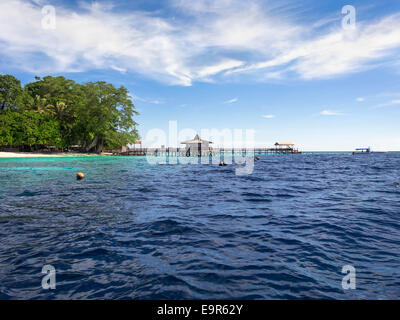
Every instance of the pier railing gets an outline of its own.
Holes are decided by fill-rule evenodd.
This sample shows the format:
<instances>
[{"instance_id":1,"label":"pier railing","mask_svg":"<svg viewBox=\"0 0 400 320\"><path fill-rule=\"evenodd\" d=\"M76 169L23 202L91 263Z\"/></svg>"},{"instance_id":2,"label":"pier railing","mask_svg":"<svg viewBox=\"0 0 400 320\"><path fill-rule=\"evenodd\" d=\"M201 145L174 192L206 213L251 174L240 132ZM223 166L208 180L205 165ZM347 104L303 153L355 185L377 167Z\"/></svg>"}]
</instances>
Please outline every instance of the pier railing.
<instances>
[{"instance_id":1,"label":"pier railing","mask_svg":"<svg viewBox=\"0 0 400 320\"><path fill-rule=\"evenodd\" d=\"M252 149L230 148L212 148L208 149L194 150L182 148L136 148L121 152L114 152L113 155L124 156L176 156L180 157L185 156L189 157L192 156L214 156L226 154L241 155L252 154L256 155L279 154L300 154L301 152L296 149L290 148L256 148Z\"/></svg>"}]
</instances>

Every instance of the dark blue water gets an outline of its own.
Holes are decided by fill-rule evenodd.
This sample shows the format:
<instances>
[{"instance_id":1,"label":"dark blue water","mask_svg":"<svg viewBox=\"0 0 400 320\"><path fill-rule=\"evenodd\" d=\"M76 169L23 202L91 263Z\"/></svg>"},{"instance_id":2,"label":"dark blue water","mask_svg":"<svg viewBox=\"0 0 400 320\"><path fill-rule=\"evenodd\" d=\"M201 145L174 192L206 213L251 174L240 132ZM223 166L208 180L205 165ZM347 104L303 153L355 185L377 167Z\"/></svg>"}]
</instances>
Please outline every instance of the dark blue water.
<instances>
[{"instance_id":1,"label":"dark blue water","mask_svg":"<svg viewBox=\"0 0 400 320\"><path fill-rule=\"evenodd\" d=\"M294 298L383 299L400 299L400 187L400 154L385 154L368 156L326 155L268 156L255 163L254 173L246 176L235 176L235 165L220 167L216 165L149 165L144 158L117 158L109 157L77 158L0 159L0 299L186 299L190 298L227 299L290 299ZM56 270L56 290L42 290L42 266L52 264ZM342 267L349 264L356 268L356 290L342 289ZM80 170L86 174L85 181L77 181L74 174Z\"/></svg>"}]
</instances>

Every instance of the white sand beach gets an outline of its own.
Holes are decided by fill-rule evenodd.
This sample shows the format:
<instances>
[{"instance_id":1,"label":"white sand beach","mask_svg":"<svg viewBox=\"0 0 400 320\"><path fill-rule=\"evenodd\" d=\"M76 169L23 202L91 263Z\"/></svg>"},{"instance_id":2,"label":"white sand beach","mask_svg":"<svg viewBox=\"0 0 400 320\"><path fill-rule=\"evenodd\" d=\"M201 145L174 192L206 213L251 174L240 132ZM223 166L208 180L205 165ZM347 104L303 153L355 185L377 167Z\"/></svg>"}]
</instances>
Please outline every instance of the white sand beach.
<instances>
[{"instance_id":1,"label":"white sand beach","mask_svg":"<svg viewBox=\"0 0 400 320\"><path fill-rule=\"evenodd\" d=\"M80 153L50 153L48 154L40 153L20 152L0 152L0 158L19 158L40 157L74 157L95 156L107 156L112 155L109 153L96 154Z\"/></svg>"}]
</instances>

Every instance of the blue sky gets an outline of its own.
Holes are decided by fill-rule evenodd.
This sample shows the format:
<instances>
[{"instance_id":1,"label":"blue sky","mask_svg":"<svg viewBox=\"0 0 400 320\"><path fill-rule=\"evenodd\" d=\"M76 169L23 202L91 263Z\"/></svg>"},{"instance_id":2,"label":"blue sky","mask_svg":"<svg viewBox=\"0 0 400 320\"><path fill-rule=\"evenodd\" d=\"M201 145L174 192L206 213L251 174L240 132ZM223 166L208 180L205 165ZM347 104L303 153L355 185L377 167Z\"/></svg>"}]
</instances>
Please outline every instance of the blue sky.
<instances>
[{"instance_id":1,"label":"blue sky","mask_svg":"<svg viewBox=\"0 0 400 320\"><path fill-rule=\"evenodd\" d=\"M103 80L128 87L139 112L139 131L145 141L148 131L155 128L168 130L169 121L178 121L178 129L190 128L195 131L203 129L255 129L256 146L270 146L276 141L293 141L301 150L351 150L357 147L369 146L377 150L400 150L400 132L398 123L400 112L400 2L395 0L329 1L279 1L199 0L195 1L173 0L159 1L147 0L121 1L3 0L0 4L0 74L14 74L25 83L33 81L35 75L63 75L79 82ZM342 28L342 7L351 4L356 10L355 29ZM55 8L56 26L44 29L42 8L48 4Z\"/></svg>"}]
</instances>

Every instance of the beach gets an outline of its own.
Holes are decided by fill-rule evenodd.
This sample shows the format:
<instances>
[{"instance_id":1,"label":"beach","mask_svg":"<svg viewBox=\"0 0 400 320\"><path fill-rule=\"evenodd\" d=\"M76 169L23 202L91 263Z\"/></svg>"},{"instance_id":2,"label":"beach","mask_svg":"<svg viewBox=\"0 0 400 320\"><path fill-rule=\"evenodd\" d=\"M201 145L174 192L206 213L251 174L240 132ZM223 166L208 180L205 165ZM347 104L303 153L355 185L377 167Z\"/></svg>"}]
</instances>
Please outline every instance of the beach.
<instances>
[{"instance_id":1,"label":"beach","mask_svg":"<svg viewBox=\"0 0 400 320\"><path fill-rule=\"evenodd\" d=\"M47 153L49 154L42 153L20 152L0 152L0 158L27 158L48 157L76 157L97 156L104 156L113 155L110 153L103 153L99 154L91 153Z\"/></svg>"}]
</instances>

